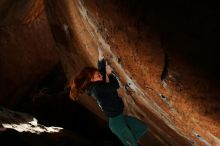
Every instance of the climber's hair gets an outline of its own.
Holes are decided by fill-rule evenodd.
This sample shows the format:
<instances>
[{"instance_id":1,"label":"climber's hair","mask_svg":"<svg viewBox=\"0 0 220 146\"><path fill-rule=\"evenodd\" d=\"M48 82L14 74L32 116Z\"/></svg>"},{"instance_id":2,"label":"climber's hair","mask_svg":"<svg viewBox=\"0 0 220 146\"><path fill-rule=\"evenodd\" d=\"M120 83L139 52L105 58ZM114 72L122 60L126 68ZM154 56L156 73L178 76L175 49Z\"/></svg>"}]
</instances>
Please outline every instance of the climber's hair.
<instances>
[{"instance_id":1,"label":"climber's hair","mask_svg":"<svg viewBox=\"0 0 220 146\"><path fill-rule=\"evenodd\" d=\"M91 80L94 75L97 70L98 72L98 69L94 67L86 67L82 69L74 78L70 80L69 85L70 89L70 93L69 95L71 99L75 101L78 100L79 96L84 93L87 87L92 84Z\"/></svg>"}]
</instances>

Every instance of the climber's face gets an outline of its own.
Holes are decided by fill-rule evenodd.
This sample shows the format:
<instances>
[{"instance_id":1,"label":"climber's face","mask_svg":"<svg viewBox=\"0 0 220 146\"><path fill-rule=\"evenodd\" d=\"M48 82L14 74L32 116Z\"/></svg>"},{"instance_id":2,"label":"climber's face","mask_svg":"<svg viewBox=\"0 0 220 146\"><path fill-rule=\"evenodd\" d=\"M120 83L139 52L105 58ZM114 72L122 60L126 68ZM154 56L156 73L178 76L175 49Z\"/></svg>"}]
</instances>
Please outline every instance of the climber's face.
<instances>
[{"instance_id":1,"label":"climber's face","mask_svg":"<svg viewBox=\"0 0 220 146\"><path fill-rule=\"evenodd\" d=\"M100 72L98 71L96 71L91 79L92 82L101 81L103 80L103 78Z\"/></svg>"}]
</instances>

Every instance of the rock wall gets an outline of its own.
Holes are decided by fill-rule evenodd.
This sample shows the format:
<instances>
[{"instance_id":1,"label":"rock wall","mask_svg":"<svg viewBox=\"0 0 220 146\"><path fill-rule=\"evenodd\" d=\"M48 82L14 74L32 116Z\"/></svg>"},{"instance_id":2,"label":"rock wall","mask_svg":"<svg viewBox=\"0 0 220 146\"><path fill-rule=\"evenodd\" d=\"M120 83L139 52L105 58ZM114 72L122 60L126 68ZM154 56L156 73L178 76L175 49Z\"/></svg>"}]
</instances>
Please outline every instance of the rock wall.
<instances>
[{"instance_id":1,"label":"rock wall","mask_svg":"<svg viewBox=\"0 0 220 146\"><path fill-rule=\"evenodd\" d=\"M18 2L12 1L1 1L0 4L1 9L0 38L0 80L0 99L1 105L4 105L8 107L13 107L24 100L28 100L24 96L38 84L49 72L59 61L59 56L55 49L55 45L45 13L43 11L43 7L42 2L39 7L39 2L29 1L22 1Z\"/></svg>"},{"instance_id":2,"label":"rock wall","mask_svg":"<svg viewBox=\"0 0 220 146\"><path fill-rule=\"evenodd\" d=\"M68 79L75 75L80 69L87 65L91 65L96 66L97 58L97 48L100 47L109 63L115 71L120 80L120 87L119 92L123 99L126 106L125 113L135 116L149 124L152 133L163 145L220 145L219 139L220 137L219 129L220 125L219 120L220 108L218 99L220 90L219 77L218 38L217 34L218 18L219 14L216 6L203 3L195 4L183 2L170 4L166 2L137 1L131 0L127 1L79 0L48 0L46 1L37 1L31 5L37 6L29 14L27 18L16 16L16 18L21 18L30 24L30 22L35 23L37 27L44 26L44 30L31 32L34 38L19 44L24 44L32 41L45 41L50 46L46 46L44 50L51 50L59 55ZM103 119L104 117L93 102L87 97L82 97L80 102ZM22 31L26 36L28 28L25 24ZM44 58L53 60L52 56L46 53ZM14 48L12 42L4 45L9 48ZM38 33L43 33L45 38L35 37ZM38 8L43 11L39 16L37 12ZM4 19L6 24L13 20ZM33 50L37 50L34 45L30 45ZM43 17L45 21L36 22ZM20 14L24 14L19 9L16 9ZM4 30L1 36L6 33ZM25 37L20 39L24 41ZM3 1L0 6L4 5ZM28 70L31 68L24 67ZM5 66L4 70L8 70Z\"/></svg>"}]
</instances>

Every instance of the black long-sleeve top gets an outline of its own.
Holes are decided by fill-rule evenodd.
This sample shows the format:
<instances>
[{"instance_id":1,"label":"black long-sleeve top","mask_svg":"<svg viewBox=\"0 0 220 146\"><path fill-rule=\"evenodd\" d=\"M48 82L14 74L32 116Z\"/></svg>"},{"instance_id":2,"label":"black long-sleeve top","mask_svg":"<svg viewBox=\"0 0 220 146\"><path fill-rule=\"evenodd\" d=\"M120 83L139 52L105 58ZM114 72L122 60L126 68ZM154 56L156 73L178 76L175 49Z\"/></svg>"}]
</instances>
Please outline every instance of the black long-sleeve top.
<instances>
[{"instance_id":1,"label":"black long-sleeve top","mask_svg":"<svg viewBox=\"0 0 220 146\"><path fill-rule=\"evenodd\" d=\"M98 61L98 69L102 75L103 77L103 81L99 81L95 82L88 87L87 90L87 94L93 97L96 101L104 113L109 117L114 117L122 113L123 111L124 105L122 99L118 96L117 89L119 88L119 84L118 81L113 74L110 74L109 77L109 81L107 84L106 79L106 64L104 59L100 61Z\"/></svg>"}]
</instances>

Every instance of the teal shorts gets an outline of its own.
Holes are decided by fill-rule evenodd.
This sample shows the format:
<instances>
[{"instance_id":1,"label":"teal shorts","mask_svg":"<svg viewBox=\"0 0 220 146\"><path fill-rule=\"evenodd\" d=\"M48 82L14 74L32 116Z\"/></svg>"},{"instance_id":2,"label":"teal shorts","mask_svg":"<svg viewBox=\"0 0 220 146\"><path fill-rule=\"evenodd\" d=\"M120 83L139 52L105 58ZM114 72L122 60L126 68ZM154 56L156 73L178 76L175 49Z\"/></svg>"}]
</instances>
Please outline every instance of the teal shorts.
<instances>
[{"instance_id":1,"label":"teal shorts","mask_svg":"<svg viewBox=\"0 0 220 146\"><path fill-rule=\"evenodd\" d=\"M145 134L148 129L148 127L145 123L134 117L128 116L121 114L118 116L114 117L110 117L109 120L109 127L114 134L118 137L125 146L138 146L138 144L137 144L140 138Z\"/></svg>"}]
</instances>

